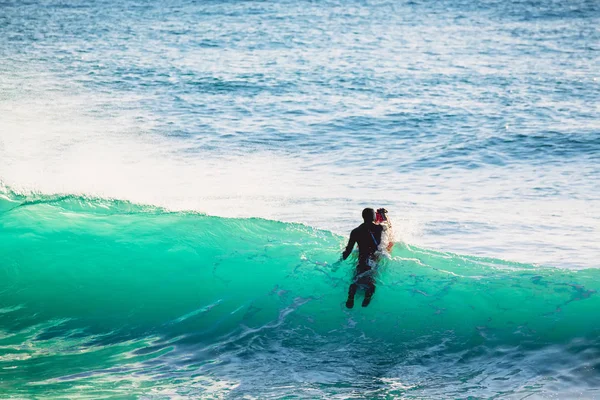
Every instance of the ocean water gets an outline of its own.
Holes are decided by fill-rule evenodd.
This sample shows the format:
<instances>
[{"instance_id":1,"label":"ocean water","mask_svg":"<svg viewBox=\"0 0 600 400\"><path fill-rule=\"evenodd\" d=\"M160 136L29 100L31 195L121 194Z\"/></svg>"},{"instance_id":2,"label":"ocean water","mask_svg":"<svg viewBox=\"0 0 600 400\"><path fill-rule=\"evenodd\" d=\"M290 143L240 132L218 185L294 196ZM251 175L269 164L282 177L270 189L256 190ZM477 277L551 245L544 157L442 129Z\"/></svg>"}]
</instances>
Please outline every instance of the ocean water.
<instances>
[{"instance_id":1,"label":"ocean water","mask_svg":"<svg viewBox=\"0 0 600 400\"><path fill-rule=\"evenodd\" d=\"M600 210L600 2L587 0L437 1L115 1L0 1L0 398L120 398L143 399L212 398L599 398L600 378ZM376 293L370 307L347 310L344 304L355 258L336 264L350 230L360 223L360 211L367 206L389 209L398 243L378 268Z\"/></svg>"}]
</instances>

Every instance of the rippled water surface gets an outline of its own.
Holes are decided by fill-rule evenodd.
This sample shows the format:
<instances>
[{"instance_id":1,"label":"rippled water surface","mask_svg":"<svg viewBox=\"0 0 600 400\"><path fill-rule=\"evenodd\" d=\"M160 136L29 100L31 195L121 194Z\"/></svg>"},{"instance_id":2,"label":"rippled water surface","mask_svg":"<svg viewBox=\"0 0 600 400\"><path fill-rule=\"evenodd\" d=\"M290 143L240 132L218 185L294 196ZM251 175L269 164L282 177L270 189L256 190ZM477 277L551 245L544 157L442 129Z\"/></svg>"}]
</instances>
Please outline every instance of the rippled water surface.
<instances>
[{"instance_id":1,"label":"rippled water surface","mask_svg":"<svg viewBox=\"0 0 600 400\"><path fill-rule=\"evenodd\" d=\"M597 276L600 230L600 9L598 1L290 1L0 1L0 237L0 396L132 397L382 397L595 397L598 385ZM399 242L369 312L347 313L342 304L351 265L332 273L328 270L365 206L385 206L393 219ZM255 217L304 225L271 223L222 217ZM215 234L195 233L199 227Z\"/></svg>"},{"instance_id":2,"label":"rippled water surface","mask_svg":"<svg viewBox=\"0 0 600 400\"><path fill-rule=\"evenodd\" d=\"M392 209L410 241L438 248L560 266L595 267L598 247L600 175L599 6L595 1L429 2L154 2L5 2L1 4L2 110L2 180L13 187L51 192L88 193L223 215L258 216L303 222L343 233L355 224L361 206L380 203Z\"/></svg>"}]
</instances>

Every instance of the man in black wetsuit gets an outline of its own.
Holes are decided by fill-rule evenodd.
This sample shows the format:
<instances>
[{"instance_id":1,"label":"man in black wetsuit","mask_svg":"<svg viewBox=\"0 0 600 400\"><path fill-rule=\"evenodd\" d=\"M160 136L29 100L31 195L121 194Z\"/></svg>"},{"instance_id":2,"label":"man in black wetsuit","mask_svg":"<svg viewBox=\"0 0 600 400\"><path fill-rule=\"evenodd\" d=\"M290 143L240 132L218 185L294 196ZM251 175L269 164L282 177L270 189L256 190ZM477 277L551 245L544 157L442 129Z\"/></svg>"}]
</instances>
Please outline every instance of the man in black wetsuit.
<instances>
[{"instance_id":1,"label":"man in black wetsuit","mask_svg":"<svg viewBox=\"0 0 600 400\"><path fill-rule=\"evenodd\" d=\"M362 213L364 223L357 227L351 232L349 242L342 256L345 261L352 251L356 243L358 243L359 249L358 263L356 269L353 281L349 288L348 297L346 304L347 308L353 308L354 304L354 297L359 286L365 288L365 296L361 306L365 307L368 306L375 291L375 287L372 268L375 266L377 259L376 252L381 242L382 234L384 226L375 224L376 216L375 210L371 208L365 208Z\"/></svg>"}]
</instances>

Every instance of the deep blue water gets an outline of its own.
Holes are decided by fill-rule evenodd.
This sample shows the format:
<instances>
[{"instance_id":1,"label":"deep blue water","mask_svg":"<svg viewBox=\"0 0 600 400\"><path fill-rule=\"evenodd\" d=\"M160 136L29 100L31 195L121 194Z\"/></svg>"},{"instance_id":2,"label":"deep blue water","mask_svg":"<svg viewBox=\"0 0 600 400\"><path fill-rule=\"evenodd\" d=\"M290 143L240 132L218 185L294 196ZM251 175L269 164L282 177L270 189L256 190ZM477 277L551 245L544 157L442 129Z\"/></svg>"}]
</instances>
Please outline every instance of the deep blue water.
<instances>
[{"instance_id":1,"label":"deep blue water","mask_svg":"<svg viewBox=\"0 0 600 400\"><path fill-rule=\"evenodd\" d=\"M49 2L3 2L0 22L2 69L3 181L12 187L47 192L90 193L223 215L272 217L346 232L356 221L357 210L366 204L380 204L393 208L410 241L432 247L568 267L596 267L599 215L599 148L598 5L595 1L431 2L113 2ZM222 179L207 177L218 169L227 169ZM105 176L102 180L86 178L100 169ZM25 141L49 145L26 146ZM239 169L241 159L251 164Z\"/></svg>"},{"instance_id":2,"label":"deep blue water","mask_svg":"<svg viewBox=\"0 0 600 400\"><path fill-rule=\"evenodd\" d=\"M552 1L269 1L0 1L0 195L70 195L123 200L174 210L190 210L222 217L257 217L303 224L345 235L360 222L360 210L366 206L385 206L393 219L399 241L423 248L559 268L582 270L598 267L600 221L600 3L594 0ZM576 386L557 386L543 393L549 396L576 395ZM443 394L433 389L414 396ZM470 395L490 396L489 390Z\"/></svg>"}]
</instances>

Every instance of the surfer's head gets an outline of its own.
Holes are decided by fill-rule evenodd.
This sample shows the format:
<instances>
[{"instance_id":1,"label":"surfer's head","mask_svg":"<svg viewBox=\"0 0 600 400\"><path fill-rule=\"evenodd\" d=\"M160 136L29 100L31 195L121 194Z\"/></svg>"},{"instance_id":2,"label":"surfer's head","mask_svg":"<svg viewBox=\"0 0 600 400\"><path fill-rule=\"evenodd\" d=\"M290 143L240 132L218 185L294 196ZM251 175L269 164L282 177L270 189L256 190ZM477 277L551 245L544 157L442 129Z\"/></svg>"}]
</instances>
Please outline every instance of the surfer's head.
<instances>
[{"instance_id":1,"label":"surfer's head","mask_svg":"<svg viewBox=\"0 0 600 400\"><path fill-rule=\"evenodd\" d=\"M374 209L370 208L365 208L362 212L362 216L365 223L370 222L374 222L376 219L376 214Z\"/></svg>"}]
</instances>

